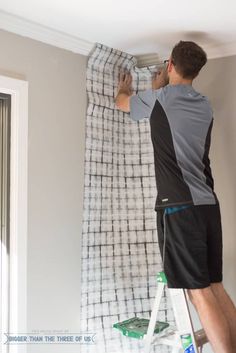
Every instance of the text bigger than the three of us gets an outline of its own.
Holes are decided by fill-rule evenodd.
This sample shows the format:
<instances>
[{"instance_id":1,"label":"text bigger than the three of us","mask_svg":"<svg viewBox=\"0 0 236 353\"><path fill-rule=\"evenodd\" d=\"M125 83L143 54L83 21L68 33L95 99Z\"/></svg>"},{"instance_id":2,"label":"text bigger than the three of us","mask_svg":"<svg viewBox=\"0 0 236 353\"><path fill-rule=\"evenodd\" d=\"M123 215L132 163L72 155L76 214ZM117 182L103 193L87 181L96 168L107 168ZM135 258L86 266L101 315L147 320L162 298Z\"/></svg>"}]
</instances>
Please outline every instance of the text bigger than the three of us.
<instances>
[{"instance_id":1,"label":"text bigger than the three of us","mask_svg":"<svg viewBox=\"0 0 236 353\"><path fill-rule=\"evenodd\" d=\"M6 334L8 340L4 343L7 344L16 344L39 343L66 343L70 344L74 343L87 344L95 343L95 334L89 334L67 335L14 335Z\"/></svg>"}]
</instances>

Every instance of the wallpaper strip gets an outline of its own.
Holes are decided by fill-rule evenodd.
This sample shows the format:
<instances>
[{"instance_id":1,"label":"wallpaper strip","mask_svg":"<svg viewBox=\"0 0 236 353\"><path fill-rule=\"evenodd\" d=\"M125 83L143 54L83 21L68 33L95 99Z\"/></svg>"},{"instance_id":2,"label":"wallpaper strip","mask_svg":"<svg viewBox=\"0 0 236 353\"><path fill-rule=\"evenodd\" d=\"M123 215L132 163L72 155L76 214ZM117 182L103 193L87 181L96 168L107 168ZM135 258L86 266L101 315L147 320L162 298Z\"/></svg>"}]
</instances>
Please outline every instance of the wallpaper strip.
<instances>
[{"instance_id":1,"label":"wallpaper strip","mask_svg":"<svg viewBox=\"0 0 236 353\"><path fill-rule=\"evenodd\" d=\"M143 343L134 339L124 337L111 326L115 323L135 316L149 318L156 290L156 275L162 268L157 240L156 215L154 208L156 193L153 150L151 142L149 120L147 119L137 122L131 120L129 115L120 111L115 108L114 101L118 84L118 75L121 69L131 71L133 78L133 86L136 91L150 88L152 74L157 67L137 69L136 64L136 59L127 53L97 43L88 61L87 70L87 86L88 104L86 122L85 170L84 181L84 202L82 244L82 276L81 331L95 333L95 344L81 346L81 353L119 353L142 352ZM173 324L173 315L166 292L161 305L161 320L167 320ZM157 347L155 352L169 352L166 348Z\"/></svg>"}]
</instances>

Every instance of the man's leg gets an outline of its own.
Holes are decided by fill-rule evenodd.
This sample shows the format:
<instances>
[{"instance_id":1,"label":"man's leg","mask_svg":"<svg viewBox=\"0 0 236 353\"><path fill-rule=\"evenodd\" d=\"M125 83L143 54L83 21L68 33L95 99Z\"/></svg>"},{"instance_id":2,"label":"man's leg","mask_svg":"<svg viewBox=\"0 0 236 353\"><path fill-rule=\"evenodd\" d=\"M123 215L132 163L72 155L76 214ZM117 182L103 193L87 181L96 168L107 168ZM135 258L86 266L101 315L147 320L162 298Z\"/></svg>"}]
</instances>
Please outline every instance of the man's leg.
<instances>
[{"instance_id":1,"label":"man's leg","mask_svg":"<svg viewBox=\"0 0 236 353\"><path fill-rule=\"evenodd\" d=\"M211 288L216 298L217 298L218 304L221 308L224 313L227 320L230 328L230 332L234 350L235 353L236 351L236 307L224 288L222 283L221 282L219 283L211 283Z\"/></svg>"},{"instance_id":2,"label":"man's leg","mask_svg":"<svg viewBox=\"0 0 236 353\"><path fill-rule=\"evenodd\" d=\"M212 346L214 353L235 353L231 339L230 330L229 324L223 311L219 305L217 300L210 286L202 289L188 289L188 293L190 298L198 313L200 320L205 331L209 341Z\"/></svg>"}]
</instances>

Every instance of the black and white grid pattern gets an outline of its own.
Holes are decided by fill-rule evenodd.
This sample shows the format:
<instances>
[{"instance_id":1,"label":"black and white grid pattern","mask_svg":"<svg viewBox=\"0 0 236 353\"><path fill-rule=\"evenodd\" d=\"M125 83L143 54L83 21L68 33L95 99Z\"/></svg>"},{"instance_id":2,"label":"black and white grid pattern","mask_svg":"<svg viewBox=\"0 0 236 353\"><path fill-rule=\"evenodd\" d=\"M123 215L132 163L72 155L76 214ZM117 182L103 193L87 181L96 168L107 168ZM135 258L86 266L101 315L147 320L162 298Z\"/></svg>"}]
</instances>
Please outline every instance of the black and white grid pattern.
<instances>
[{"instance_id":1,"label":"black and white grid pattern","mask_svg":"<svg viewBox=\"0 0 236 353\"><path fill-rule=\"evenodd\" d=\"M96 333L96 345L82 346L80 352L113 353L119 353L142 352L143 343L136 340L124 337L111 326L115 323L135 316L149 318L156 289L156 275L162 268L157 239L155 204L156 190L153 149L151 142L149 120L147 119L137 122L131 120L129 115L116 109L114 103L114 98L117 92L118 80L118 75L121 69L131 71L133 78L133 86L136 91L150 88L152 72L157 69L153 67L140 69L136 68L136 59L128 54L97 43L88 61L87 72L87 83L88 105L86 123L85 171L84 190L84 204L82 246L82 282L81 331ZM166 293L162 303L162 311L160 320L167 320L173 323L173 313ZM158 347L155 352L168 352L167 349Z\"/></svg>"}]
</instances>

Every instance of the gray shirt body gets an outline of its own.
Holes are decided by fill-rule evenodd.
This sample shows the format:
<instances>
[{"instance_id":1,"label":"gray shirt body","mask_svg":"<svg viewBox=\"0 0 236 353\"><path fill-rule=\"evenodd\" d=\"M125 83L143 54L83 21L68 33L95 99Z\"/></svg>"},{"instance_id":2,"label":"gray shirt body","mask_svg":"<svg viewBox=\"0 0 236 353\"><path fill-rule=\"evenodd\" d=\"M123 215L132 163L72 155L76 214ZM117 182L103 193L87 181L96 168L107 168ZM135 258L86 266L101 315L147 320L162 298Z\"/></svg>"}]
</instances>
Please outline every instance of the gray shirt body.
<instances>
[{"instance_id":1,"label":"gray shirt body","mask_svg":"<svg viewBox=\"0 0 236 353\"><path fill-rule=\"evenodd\" d=\"M165 207L175 206L189 204L197 205L210 204L217 204L218 200L214 191L214 183L211 172L209 156L211 133L213 122L213 113L209 102L207 98L199 93L190 85L182 84L176 85L168 85L157 90L148 89L132 96L130 100L130 115L132 119L137 121L144 118L149 118L151 130L151 135L154 151L154 158L156 182L158 192L155 206L155 210Z\"/></svg>"}]
</instances>

